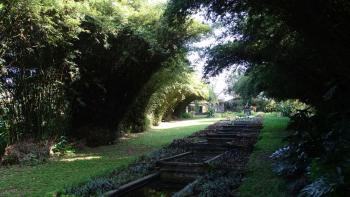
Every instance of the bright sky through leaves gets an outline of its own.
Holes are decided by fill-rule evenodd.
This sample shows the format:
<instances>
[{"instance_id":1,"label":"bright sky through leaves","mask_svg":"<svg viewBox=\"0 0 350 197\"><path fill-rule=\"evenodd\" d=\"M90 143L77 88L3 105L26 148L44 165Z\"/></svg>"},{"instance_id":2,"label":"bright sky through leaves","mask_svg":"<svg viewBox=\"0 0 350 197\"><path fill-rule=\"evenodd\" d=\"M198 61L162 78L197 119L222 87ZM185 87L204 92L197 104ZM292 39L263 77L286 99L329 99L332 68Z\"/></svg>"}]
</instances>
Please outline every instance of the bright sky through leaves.
<instances>
[{"instance_id":1,"label":"bright sky through leaves","mask_svg":"<svg viewBox=\"0 0 350 197\"><path fill-rule=\"evenodd\" d=\"M211 77L209 80L210 84L214 87L214 92L218 95L219 99L228 100L232 98L232 96L226 93L227 85L225 80L232 71L230 70L226 70L222 72L222 73L215 77ZM198 42L191 44L191 48L192 47L200 49L205 50L205 48L211 47L219 44L218 37L222 36L226 28L218 27L220 28L214 27L213 33ZM203 77L204 69L206 58L201 55L201 50L199 51L192 51L188 54L188 58L199 76ZM213 26L212 23L205 18L202 13L199 13L195 15L194 14L193 18L209 25ZM220 41L225 42L232 40L234 38L226 37Z\"/></svg>"}]
</instances>

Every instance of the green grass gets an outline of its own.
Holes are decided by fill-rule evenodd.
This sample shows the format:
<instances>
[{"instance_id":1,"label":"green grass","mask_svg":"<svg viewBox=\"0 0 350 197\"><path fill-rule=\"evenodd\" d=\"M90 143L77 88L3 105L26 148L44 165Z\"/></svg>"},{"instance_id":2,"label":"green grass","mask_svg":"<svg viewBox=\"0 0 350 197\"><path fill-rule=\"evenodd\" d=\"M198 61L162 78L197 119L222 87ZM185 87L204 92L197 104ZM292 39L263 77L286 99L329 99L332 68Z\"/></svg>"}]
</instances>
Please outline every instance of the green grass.
<instances>
[{"instance_id":1,"label":"green grass","mask_svg":"<svg viewBox=\"0 0 350 197\"><path fill-rule=\"evenodd\" d=\"M247 170L244 181L243 182L239 189L240 197L255 197L259 196L264 197L285 197L289 196L287 192L285 182L279 177L275 175L272 171L271 165L271 161L269 157L274 151L285 144L281 141L288 133L284 131L288 123L289 119L284 117L280 117L271 114L267 114L264 118L264 127L261 132L257 143L252 154L248 163Z\"/></svg>"},{"instance_id":2,"label":"green grass","mask_svg":"<svg viewBox=\"0 0 350 197\"><path fill-rule=\"evenodd\" d=\"M81 183L86 181L93 177L104 175L111 171L122 167L134 161L137 157L155 150L170 143L173 139L182 138L202 129L218 120L219 119L197 119L199 120L181 121L178 127L176 123L174 128L152 129L147 132L142 133L128 139L123 139L118 143L114 145L100 147L86 150L73 156L35 166L22 166L0 167L0 196L53 196L55 192L62 190L67 187ZM189 124L180 124L185 122Z\"/></svg>"}]
</instances>

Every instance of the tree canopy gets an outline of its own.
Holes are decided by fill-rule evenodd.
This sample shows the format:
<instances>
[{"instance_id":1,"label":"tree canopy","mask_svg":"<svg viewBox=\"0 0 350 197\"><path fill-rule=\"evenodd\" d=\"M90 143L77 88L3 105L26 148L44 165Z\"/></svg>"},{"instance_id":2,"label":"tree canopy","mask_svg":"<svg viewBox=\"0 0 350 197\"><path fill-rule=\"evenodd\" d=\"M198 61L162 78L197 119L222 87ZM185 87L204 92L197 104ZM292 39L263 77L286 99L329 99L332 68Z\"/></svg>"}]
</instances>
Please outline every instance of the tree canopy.
<instances>
[{"instance_id":1,"label":"tree canopy","mask_svg":"<svg viewBox=\"0 0 350 197\"><path fill-rule=\"evenodd\" d=\"M221 22L227 29L227 33L237 38L233 41L220 44L208 50L209 57L206 68L206 75L215 75L219 73L225 68L233 66L242 65L247 66L247 71L237 84L237 91L246 97L255 96L262 92L268 96L279 100L292 99L298 99L314 107L315 111L303 112L293 117L291 127L300 132L289 141L296 146L290 149L296 152L293 162L298 164L297 169L307 174L312 162L324 171L314 176L314 183L306 187L301 191L305 193L312 191L309 187L316 187L322 177L326 179L331 189L327 191L336 195L344 194L349 184L349 161L345 158L349 156L350 150L348 145L350 141L349 120L350 103L348 102L349 82L349 59L347 54L349 42L349 24L346 20L350 17L349 1L282 1L230 0L226 1L212 0L196 0L192 1L172 0L166 14L173 18L174 23L184 20L192 13L205 7L208 11L208 17ZM344 177L343 181L338 181L335 177Z\"/></svg>"},{"instance_id":2,"label":"tree canopy","mask_svg":"<svg viewBox=\"0 0 350 197\"><path fill-rule=\"evenodd\" d=\"M165 4L151 4L146 1L124 1L102 0L75 1L37 0L33 1L19 0L1 0L0 5L0 40L1 92L2 96L1 103L3 113L2 117L5 121L9 131L6 135L10 143L29 137L39 139L57 135L66 135L79 139L88 137L88 142L96 138L107 138L95 141L98 144L111 143L115 138L117 128L137 99L143 91L149 91L148 98L159 89L148 90L144 85L150 83L159 88L164 86L156 84L169 80L162 79L161 74L154 74L167 67L167 62L177 59L185 60L183 55L186 51L186 43L209 31L208 27L192 20L188 20L177 26L171 26L168 20L164 15ZM179 73L186 75L191 73L190 69L182 70L188 65L181 64ZM185 80L176 82L189 84ZM149 98L146 103L141 106L146 107Z\"/></svg>"}]
</instances>

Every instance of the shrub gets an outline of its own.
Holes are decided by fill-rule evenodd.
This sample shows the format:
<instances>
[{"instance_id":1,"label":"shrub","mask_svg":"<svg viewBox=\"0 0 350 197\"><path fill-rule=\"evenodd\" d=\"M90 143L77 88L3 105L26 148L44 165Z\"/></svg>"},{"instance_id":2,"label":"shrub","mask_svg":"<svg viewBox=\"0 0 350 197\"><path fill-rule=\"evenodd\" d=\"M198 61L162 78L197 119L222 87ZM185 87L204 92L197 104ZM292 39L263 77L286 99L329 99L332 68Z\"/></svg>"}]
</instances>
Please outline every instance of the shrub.
<instances>
[{"instance_id":1,"label":"shrub","mask_svg":"<svg viewBox=\"0 0 350 197\"><path fill-rule=\"evenodd\" d=\"M181 116L182 119L189 119L193 118L193 114L191 113L182 113Z\"/></svg>"},{"instance_id":2,"label":"shrub","mask_svg":"<svg viewBox=\"0 0 350 197\"><path fill-rule=\"evenodd\" d=\"M278 104L275 100L271 99L269 100L268 100L264 110L266 112L276 112L277 110L277 106Z\"/></svg>"},{"instance_id":3,"label":"shrub","mask_svg":"<svg viewBox=\"0 0 350 197\"><path fill-rule=\"evenodd\" d=\"M268 104L270 100L264 97L258 96L256 98L252 98L250 102L249 102L253 108L254 106L255 108L254 112L261 111L265 111L266 107ZM242 107L244 107L243 105Z\"/></svg>"},{"instance_id":4,"label":"shrub","mask_svg":"<svg viewBox=\"0 0 350 197\"><path fill-rule=\"evenodd\" d=\"M74 153L74 149L72 145L70 144L65 136L61 136L51 148L51 151L55 154L59 155L64 155L68 153Z\"/></svg>"},{"instance_id":5,"label":"shrub","mask_svg":"<svg viewBox=\"0 0 350 197\"><path fill-rule=\"evenodd\" d=\"M208 119L209 118L215 117L215 113L214 109L209 109L207 115Z\"/></svg>"},{"instance_id":6,"label":"shrub","mask_svg":"<svg viewBox=\"0 0 350 197\"><path fill-rule=\"evenodd\" d=\"M303 110L307 108L307 105L297 100L285 100L287 101L282 101L278 103L276 107L276 111L280 112L282 116L287 116L289 117L295 114L299 110Z\"/></svg>"},{"instance_id":7,"label":"shrub","mask_svg":"<svg viewBox=\"0 0 350 197\"><path fill-rule=\"evenodd\" d=\"M230 112L223 112L225 113L221 113L221 118L233 119L237 117L236 113Z\"/></svg>"},{"instance_id":8,"label":"shrub","mask_svg":"<svg viewBox=\"0 0 350 197\"><path fill-rule=\"evenodd\" d=\"M45 142L38 143L30 142L19 142L19 143L8 146L5 150L5 152L1 162L4 165L22 164L27 165L33 165L44 162L48 159L49 155L49 144Z\"/></svg>"},{"instance_id":9,"label":"shrub","mask_svg":"<svg viewBox=\"0 0 350 197\"><path fill-rule=\"evenodd\" d=\"M270 99L267 101L265 106L264 109L265 112L280 112L282 116L291 116L296 113L297 113L298 110L303 110L307 108L308 106L304 103L303 103L298 100L294 100L292 99L278 102L274 101L276 100Z\"/></svg>"}]
</instances>

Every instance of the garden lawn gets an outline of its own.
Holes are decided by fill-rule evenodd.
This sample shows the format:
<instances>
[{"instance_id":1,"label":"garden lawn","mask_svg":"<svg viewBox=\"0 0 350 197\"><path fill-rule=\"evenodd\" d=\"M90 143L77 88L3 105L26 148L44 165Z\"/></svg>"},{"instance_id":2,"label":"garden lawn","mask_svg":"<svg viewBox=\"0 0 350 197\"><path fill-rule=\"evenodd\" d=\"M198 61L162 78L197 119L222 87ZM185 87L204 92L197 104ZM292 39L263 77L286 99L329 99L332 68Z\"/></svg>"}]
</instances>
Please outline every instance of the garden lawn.
<instances>
[{"instance_id":1,"label":"garden lawn","mask_svg":"<svg viewBox=\"0 0 350 197\"><path fill-rule=\"evenodd\" d=\"M289 196L287 192L286 185L283 179L274 174L272 170L272 162L269 157L276 150L285 144L281 141L288 134L285 130L288 123L289 119L285 117L279 117L274 114L266 114L264 117L264 127L261 132L257 144L256 144L253 152L250 157L247 167L247 171L245 177L242 184L238 190L241 197L254 197L258 196L269 197L285 197Z\"/></svg>"},{"instance_id":2,"label":"garden lawn","mask_svg":"<svg viewBox=\"0 0 350 197\"><path fill-rule=\"evenodd\" d=\"M180 121L172 123L167 123L143 133L138 134L128 139L124 138L114 145L104 146L85 150L74 155L40 165L34 166L22 166L0 167L0 196L53 196L58 191L70 186L84 182L95 176L101 176L129 164L134 161L137 157L155 150L170 143L173 139L182 138L202 129L220 119L197 119L193 120Z\"/></svg>"}]
</instances>

